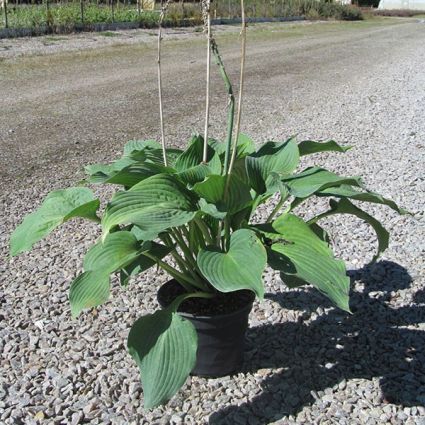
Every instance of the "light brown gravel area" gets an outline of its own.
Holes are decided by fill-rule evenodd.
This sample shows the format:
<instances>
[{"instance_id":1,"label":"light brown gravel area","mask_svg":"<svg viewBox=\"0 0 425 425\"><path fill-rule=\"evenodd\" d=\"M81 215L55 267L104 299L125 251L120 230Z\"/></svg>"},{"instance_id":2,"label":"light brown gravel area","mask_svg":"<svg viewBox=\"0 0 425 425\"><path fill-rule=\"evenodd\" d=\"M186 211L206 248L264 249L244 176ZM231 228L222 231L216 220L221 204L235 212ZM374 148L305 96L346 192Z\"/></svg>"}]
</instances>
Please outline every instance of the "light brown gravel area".
<instances>
[{"instance_id":1,"label":"light brown gravel area","mask_svg":"<svg viewBox=\"0 0 425 425\"><path fill-rule=\"evenodd\" d=\"M336 253L346 261L352 281L351 316L334 309L320 294L308 288L289 291L275 274L265 272L266 299L253 305L243 367L239 374L214 380L192 377L168 405L149 411L142 409L143 398L137 369L124 347L129 329L137 318L157 308L156 290L167 278L152 268L123 291L114 279L110 302L72 321L68 303L69 283L81 268L83 255L100 233L97 225L71 221L35 247L32 252L9 260L7 256L8 234L52 189L70 185L82 178L81 165L113 158L128 139L158 137L155 38L142 32L127 43L112 37L93 48L87 48L95 34L64 37L57 52L37 50L42 39L1 41L16 46L16 55L1 51L0 70L0 424L153 424L224 425L309 424L373 425L388 424L425 425L425 224L424 220L425 200L425 25L416 19L350 23L255 25L249 31L246 90L242 128L257 141L280 140L298 132L300 140L331 138L354 147L346 154L319 155L301 165L318 164L344 175L363 175L366 185L393 199L413 213L402 218L387 209L364 206L392 232L391 244L384 257L375 265L367 265L377 245L373 233L358 220L342 217L323 223L333 237ZM182 146L193 131L202 131L205 51L201 34L184 32L164 44L164 83L166 130L169 143ZM211 134L221 138L225 132L226 101L220 79L214 73ZM237 28L228 28L219 34L224 59L235 83L238 75ZM303 210L308 217L324 208L324 202L314 201ZM103 201L109 193L103 189L95 191Z\"/></svg>"}]
</instances>

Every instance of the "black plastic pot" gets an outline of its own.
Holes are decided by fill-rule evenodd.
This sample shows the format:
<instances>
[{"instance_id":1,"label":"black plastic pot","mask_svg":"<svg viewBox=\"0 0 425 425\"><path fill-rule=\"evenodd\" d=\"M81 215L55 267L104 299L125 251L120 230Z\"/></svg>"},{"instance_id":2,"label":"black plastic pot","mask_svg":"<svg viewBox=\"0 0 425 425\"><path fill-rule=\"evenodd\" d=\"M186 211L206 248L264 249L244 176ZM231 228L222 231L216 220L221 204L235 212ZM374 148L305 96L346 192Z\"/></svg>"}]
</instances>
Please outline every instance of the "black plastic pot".
<instances>
[{"instance_id":1,"label":"black plastic pot","mask_svg":"<svg viewBox=\"0 0 425 425\"><path fill-rule=\"evenodd\" d=\"M247 304L238 310L232 313L224 314L200 316L179 311L178 314L192 323L197 331L198 339L198 345L196 365L192 371L192 375L212 377L218 377L228 375L240 370L243 361L245 334L248 327L248 317L251 310L255 296L253 292ZM166 307L165 294L169 286L176 283L172 280L165 284L159 289L157 297L161 307Z\"/></svg>"}]
</instances>

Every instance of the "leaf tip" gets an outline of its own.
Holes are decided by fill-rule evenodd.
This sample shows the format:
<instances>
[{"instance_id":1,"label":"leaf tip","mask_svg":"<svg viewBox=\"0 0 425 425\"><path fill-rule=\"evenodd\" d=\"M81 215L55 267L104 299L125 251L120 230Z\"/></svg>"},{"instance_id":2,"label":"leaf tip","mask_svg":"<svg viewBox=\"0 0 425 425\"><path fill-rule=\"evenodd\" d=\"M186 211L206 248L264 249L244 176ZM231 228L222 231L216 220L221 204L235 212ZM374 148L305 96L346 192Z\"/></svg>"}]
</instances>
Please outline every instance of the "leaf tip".
<instances>
[{"instance_id":1,"label":"leaf tip","mask_svg":"<svg viewBox=\"0 0 425 425\"><path fill-rule=\"evenodd\" d=\"M80 314L82 310L80 307L71 304L71 316L73 320L77 319Z\"/></svg>"}]
</instances>

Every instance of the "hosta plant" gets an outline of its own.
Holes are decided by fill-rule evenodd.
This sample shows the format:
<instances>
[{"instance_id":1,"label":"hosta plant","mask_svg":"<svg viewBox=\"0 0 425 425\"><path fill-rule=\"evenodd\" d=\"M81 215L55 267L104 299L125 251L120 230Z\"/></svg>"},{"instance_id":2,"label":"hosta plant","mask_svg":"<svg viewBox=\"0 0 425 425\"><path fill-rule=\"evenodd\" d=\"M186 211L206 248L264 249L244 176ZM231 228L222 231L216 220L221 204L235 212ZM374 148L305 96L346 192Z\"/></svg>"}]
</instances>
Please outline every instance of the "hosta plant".
<instances>
[{"instance_id":1,"label":"hosta plant","mask_svg":"<svg viewBox=\"0 0 425 425\"><path fill-rule=\"evenodd\" d=\"M108 300L110 292L110 277L118 272L121 285L127 286L131 278L158 264L186 290L168 308L141 317L133 326L128 339L128 348L141 371L145 405L151 407L166 401L182 386L194 365L197 345L193 326L176 313L180 304L187 298L213 298L218 292L226 293L243 289L252 290L261 301L264 294L262 275L267 265L279 271L283 282L291 288L310 284L327 296L337 307L349 312L349 282L343 260L334 258L326 231L319 224L320 219L336 214L352 214L369 223L375 229L379 242L376 257L388 246L389 234L378 221L353 203L352 200L383 204L402 213L394 202L365 189L359 177L344 177L316 166L297 171L301 156L327 151L343 152L347 149L332 141L322 143L310 141L297 142L292 138L283 142L268 142L256 149L254 142L246 136L240 135L237 147L237 155L232 174L224 176L225 144L209 140L207 163L202 162L203 137L194 136L186 150L167 149L168 166L164 167L161 146L153 141L130 141L125 147L123 156L111 164L87 166L88 182L119 185L120 189L114 194L102 215L98 215L99 202L88 187L76 187L51 192L35 212L27 216L11 236L11 254L16 255L31 248L35 243L65 221L79 216L98 222L103 234L84 257L84 270L71 284L69 297L73 316L79 315L82 310L100 305ZM305 221L293 212L294 208L313 197L330 197L330 208L317 216ZM260 205L272 201L274 206L266 220L254 224L251 219Z\"/></svg>"},{"instance_id":2,"label":"hosta plant","mask_svg":"<svg viewBox=\"0 0 425 425\"><path fill-rule=\"evenodd\" d=\"M86 167L86 185L51 192L35 212L27 216L11 236L11 255L17 255L27 250L61 224L77 216L97 222L103 234L84 256L83 270L71 284L69 296L72 315L77 316L84 310L107 302L110 294L111 276L117 274L122 286L127 287L132 279L154 266L160 267L181 285L183 291L167 307L139 318L133 325L128 338L128 349L140 369L146 407L154 407L169 400L184 383L194 366L197 348L197 335L192 324L177 313L180 305L187 299L214 299L217 295L243 290L252 291L261 300L265 294L262 275L267 266L280 272L282 282L292 288L311 284L341 309L349 313L349 281L343 261L334 257L327 232L320 225L320 219L337 214L352 214L370 224L378 236L378 249L374 260L388 247L389 234L380 223L357 205L357 201L386 205L400 213L405 213L394 202L366 189L359 177L339 175L319 167L300 168L300 157L326 151L344 152L348 149L333 142L297 141L293 138L278 142L269 141L259 147L248 137L239 133L240 102L235 134L233 130L234 102L232 90L214 42L209 38L210 46L225 81L229 97L229 115L226 140L222 142L198 135L192 138L185 149L169 148L155 141L131 141L125 145L123 156L109 164L95 164ZM293 211L308 200L315 197L329 198L329 209L306 221ZM87 184L106 184L118 187L102 214L98 211L100 203ZM270 203L268 218L256 213L259 206Z\"/></svg>"}]
</instances>

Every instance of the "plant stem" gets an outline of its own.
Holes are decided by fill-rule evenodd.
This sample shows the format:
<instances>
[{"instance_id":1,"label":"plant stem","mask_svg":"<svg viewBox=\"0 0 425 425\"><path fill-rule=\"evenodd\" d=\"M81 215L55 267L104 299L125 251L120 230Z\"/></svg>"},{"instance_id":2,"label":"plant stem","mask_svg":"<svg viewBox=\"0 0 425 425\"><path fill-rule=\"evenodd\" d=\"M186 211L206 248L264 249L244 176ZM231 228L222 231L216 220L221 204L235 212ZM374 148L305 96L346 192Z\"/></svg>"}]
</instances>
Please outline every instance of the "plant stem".
<instances>
[{"instance_id":1,"label":"plant stem","mask_svg":"<svg viewBox=\"0 0 425 425\"><path fill-rule=\"evenodd\" d=\"M188 242L189 249L193 252L195 258L198 255L199 249L205 248L206 244L202 234L199 234L200 231L198 227L193 221L188 224L189 229L184 226L181 227L182 231Z\"/></svg>"},{"instance_id":2,"label":"plant stem","mask_svg":"<svg viewBox=\"0 0 425 425\"><path fill-rule=\"evenodd\" d=\"M285 200L281 197L279 201L275 207L270 214L266 221L268 223L270 223L272 220L274 216L275 216L282 206Z\"/></svg>"},{"instance_id":3,"label":"plant stem","mask_svg":"<svg viewBox=\"0 0 425 425\"><path fill-rule=\"evenodd\" d=\"M221 242L221 236L223 224L223 222L221 219L218 224L218 229L216 237L216 245L219 246L220 246Z\"/></svg>"},{"instance_id":4,"label":"plant stem","mask_svg":"<svg viewBox=\"0 0 425 425\"><path fill-rule=\"evenodd\" d=\"M216 63L219 67L220 73L225 84L227 90L229 101L228 109L227 128L226 147L224 165L224 174L228 173L232 140L233 127L235 106L235 102L232 85L226 71L222 60L218 50L218 46L213 38L211 40L211 49L216 61Z\"/></svg>"},{"instance_id":5,"label":"plant stem","mask_svg":"<svg viewBox=\"0 0 425 425\"><path fill-rule=\"evenodd\" d=\"M203 2L203 6L205 14L204 18L205 20L204 25L206 26L207 36L207 62L206 85L206 102L205 121L204 138L203 161L205 163L207 162L208 144L209 121L210 105L210 79L211 57L211 21L210 4L210 0L206 0Z\"/></svg>"},{"instance_id":6,"label":"plant stem","mask_svg":"<svg viewBox=\"0 0 425 425\"><path fill-rule=\"evenodd\" d=\"M171 252L171 254L180 268L183 273L186 273L188 270L187 265L186 267L185 260L180 255L177 250L174 243L173 243L171 239L168 235L164 235L160 238L169 246L174 248Z\"/></svg>"},{"instance_id":7,"label":"plant stem","mask_svg":"<svg viewBox=\"0 0 425 425\"><path fill-rule=\"evenodd\" d=\"M242 26L241 35L242 39L241 46L241 55L240 78L240 82L238 98L238 103L236 123L235 130L235 138L233 144L233 149L229 167L228 174L230 175L232 171L236 157L238 140L240 129L241 116L242 108L242 100L244 84L245 56L246 58L246 24L245 15L244 0L241 0L241 12ZM230 177L227 180L226 188L227 188Z\"/></svg>"},{"instance_id":8,"label":"plant stem","mask_svg":"<svg viewBox=\"0 0 425 425\"><path fill-rule=\"evenodd\" d=\"M184 237L186 238L189 249L196 255L196 247L191 243L191 239L190 232L187 228L186 226L181 226L181 230ZM190 229L190 222L189 224L188 223Z\"/></svg>"},{"instance_id":9,"label":"plant stem","mask_svg":"<svg viewBox=\"0 0 425 425\"><path fill-rule=\"evenodd\" d=\"M223 247L226 253L229 249L230 245L230 224L229 219L227 216L224 220L224 226L225 236L224 241L225 239L224 246L225 247Z\"/></svg>"},{"instance_id":10,"label":"plant stem","mask_svg":"<svg viewBox=\"0 0 425 425\"><path fill-rule=\"evenodd\" d=\"M202 283L199 276L196 272L196 268L195 271L191 265L192 264L188 264L188 261L180 255L176 248L174 248L174 249L171 253L173 257L176 261L180 268L183 273L189 273L193 278L193 279L202 284ZM175 246L171 238L168 234L165 234L161 236L161 238L167 245L171 247ZM185 227L182 228L186 229Z\"/></svg>"},{"instance_id":11,"label":"plant stem","mask_svg":"<svg viewBox=\"0 0 425 425\"><path fill-rule=\"evenodd\" d=\"M331 210L327 211L318 215L307 221L307 224L310 225L317 223L320 220L328 216L333 214L333 212L334 211Z\"/></svg>"},{"instance_id":12,"label":"plant stem","mask_svg":"<svg viewBox=\"0 0 425 425\"><path fill-rule=\"evenodd\" d=\"M165 135L163 113L162 90L162 83L161 60L161 51L162 29L162 25L165 14L170 0L166 0L164 4L161 0L161 10L159 19L158 34L158 56L157 60L158 66L158 92L159 98L160 120L161 141L163 156L164 166L167 166L166 147Z\"/></svg>"},{"instance_id":13,"label":"plant stem","mask_svg":"<svg viewBox=\"0 0 425 425\"><path fill-rule=\"evenodd\" d=\"M205 290L205 287L197 282L189 276L188 276L169 265L169 264L158 259L149 253L145 252L144 255L153 260L162 268L180 283L189 292L193 292L193 288L189 287L191 286L198 289Z\"/></svg>"},{"instance_id":14,"label":"plant stem","mask_svg":"<svg viewBox=\"0 0 425 425\"><path fill-rule=\"evenodd\" d=\"M191 298L197 297L198 298L205 298L207 299L214 298L216 294L204 292L191 292L193 293L183 294L179 296L172 302L168 308L170 308L176 312L181 303L185 301L186 299Z\"/></svg>"},{"instance_id":15,"label":"plant stem","mask_svg":"<svg viewBox=\"0 0 425 425\"><path fill-rule=\"evenodd\" d=\"M172 232L172 234L177 243L181 249L182 250L187 262L196 270L197 268L196 260L194 259L192 251L189 248L179 230L180 229L174 228Z\"/></svg>"},{"instance_id":16,"label":"plant stem","mask_svg":"<svg viewBox=\"0 0 425 425\"><path fill-rule=\"evenodd\" d=\"M197 226L198 226L202 233L207 243L212 245L214 243L207 226L202 220L202 219L196 217L194 220Z\"/></svg>"}]
</instances>

